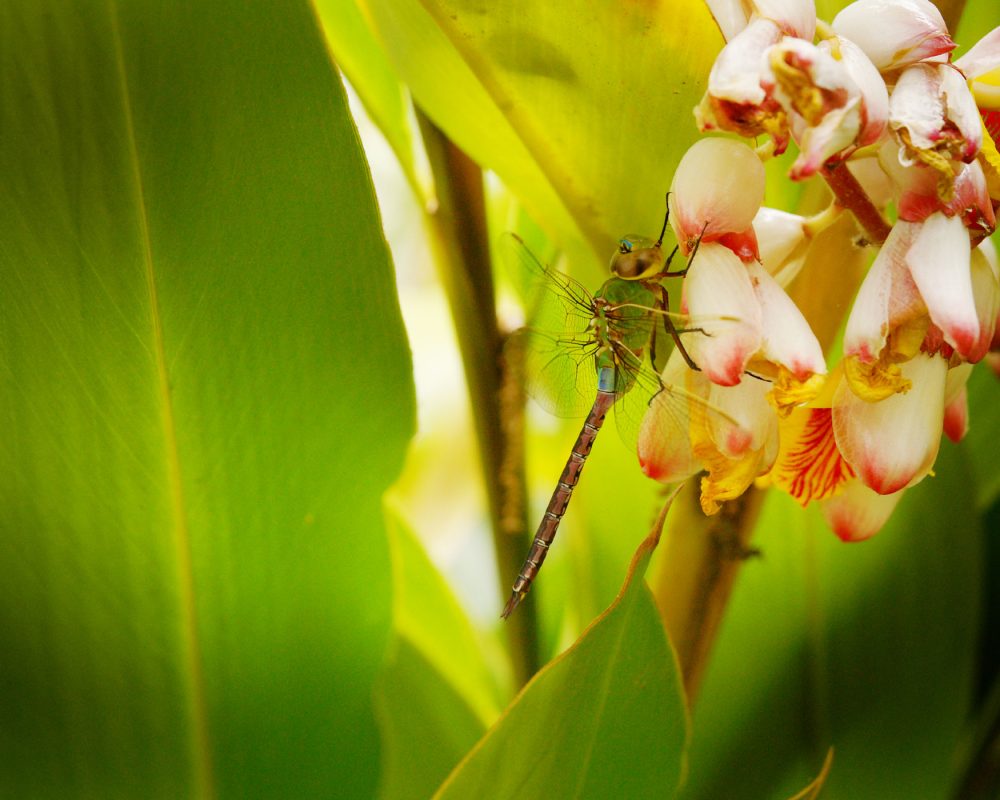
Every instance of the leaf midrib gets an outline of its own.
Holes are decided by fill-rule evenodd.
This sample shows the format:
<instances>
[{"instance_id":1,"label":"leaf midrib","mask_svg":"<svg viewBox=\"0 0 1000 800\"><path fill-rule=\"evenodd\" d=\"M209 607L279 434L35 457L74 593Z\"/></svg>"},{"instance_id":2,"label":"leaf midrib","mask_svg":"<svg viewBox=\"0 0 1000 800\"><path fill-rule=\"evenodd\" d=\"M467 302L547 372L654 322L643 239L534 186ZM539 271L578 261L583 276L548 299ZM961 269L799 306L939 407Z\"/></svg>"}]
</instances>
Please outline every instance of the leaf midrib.
<instances>
[{"instance_id":1,"label":"leaf midrib","mask_svg":"<svg viewBox=\"0 0 1000 800\"><path fill-rule=\"evenodd\" d=\"M164 439L164 453L170 490L171 530L177 565L182 637L189 680L189 711L192 723L191 740L193 777L198 796L209 798L215 796L213 771L206 705L203 667L197 621L191 543L176 432L176 423L172 402L148 220L146 200L137 145L116 0L107 0L114 46L129 160L134 181L134 198L138 213L139 233L143 256L143 266L149 297L150 321Z\"/></svg>"}]
</instances>

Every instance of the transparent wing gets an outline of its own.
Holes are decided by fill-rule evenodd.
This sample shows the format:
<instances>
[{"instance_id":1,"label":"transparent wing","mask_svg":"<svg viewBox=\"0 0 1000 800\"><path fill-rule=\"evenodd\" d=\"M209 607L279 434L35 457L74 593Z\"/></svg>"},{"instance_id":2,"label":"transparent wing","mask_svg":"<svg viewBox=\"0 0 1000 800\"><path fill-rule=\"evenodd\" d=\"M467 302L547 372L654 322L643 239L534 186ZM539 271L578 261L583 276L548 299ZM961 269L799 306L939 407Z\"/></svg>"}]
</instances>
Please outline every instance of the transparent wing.
<instances>
[{"instance_id":1,"label":"transparent wing","mask_svg":"<svg viewBox=\"0 0 1000 800\"><path fill-rule=\"evenodd\" d=\"M579 282L566 274L542 265L517 235L512 233L504 233L500 243L501 257L525 301L526 327L557 333L567 330L583 330L593 315L594 296Z\"/></svg>"},{"instance_id":2,"label":"transparent wing","mask_svg":"<svg viewBox=\"0 0 1000 800\"><path fill-rule=\"evenodd\" d=\"M527 392L548 412L561 417L583 417L593 405L597 388L595 357L598 345L590 325L593 315L593 296L582 284L567 275L542 265L515 234L507 233L501 240L502 256L518 285L522 287L525 300L527 325L513 334L507 345L511 357L523 359Z\"/></svg>"},{"instance_id":3,"label":"transparent wing","mask_svg":"<svg viewBox=\"0 0 1000 800\"><path fill-rule=\"evenodd\" d=\"M584 416L590 409L596 397L597 383L595 360L597 345L592 336L554 333L524 327L511 335L507 345L511 357L523 359L526 390L547 411L556 416L568 418Z\"/></svg>"},{"instance_id":4,"label":"transparent wing","mask_svg":"<svg viewBox=\"0 0 1000 800\"><path fill-rule=\"evenodd\" d=\"M749 443L752 434L731 416L707 400L711 386L706 378L688 368L679 354L675 351L664 371L660 391L652 397L641 423L642 446L639 454L648 476L667 482L684 479L701 470L702 466L694 457L691 449L692 433L709 438L722 448L737 450Z\"/></svg>"}]
</instances>

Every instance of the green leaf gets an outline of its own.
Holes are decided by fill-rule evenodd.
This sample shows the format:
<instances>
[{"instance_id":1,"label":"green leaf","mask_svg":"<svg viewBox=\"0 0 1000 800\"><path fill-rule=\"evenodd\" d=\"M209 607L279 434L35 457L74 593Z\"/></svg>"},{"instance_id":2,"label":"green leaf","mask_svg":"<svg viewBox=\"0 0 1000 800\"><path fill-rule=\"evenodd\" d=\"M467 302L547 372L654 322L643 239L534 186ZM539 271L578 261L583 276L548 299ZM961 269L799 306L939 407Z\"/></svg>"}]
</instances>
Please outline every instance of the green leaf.
<instances>
[{"instance_id":1,"label":"green leaf","mask_svg":"<svg viewBox=\"0 0 1000 800\"><path fill-rule=\"evenodd\" d=\"M953 756L970 701L981 592L981 532L975 510L974 487L959 448L944 444L935 474L907 493L885 529L868 542L843 544L827 530L818 513L804 514L785 494L770 493L753 543L763 555L747 562L740 574L695 711L690 780L684 798L756 798L789 795L808 780L821 753L833 745L837 756L823 797L836 798L899 797L945 798L952 778Z\"/></svg>"},{"instance_id":2,"label":"green leaf","mask_svg":"<svg viewBox=\"0 0 1000 800\"><path fill-rule=\"evenodd\" d=\"M434 567L414 535L398 517L391 520L389 526L394 578L394 628L408 639L408 647L419 650L421 655L454 689L475 712L483 727L493 722L499 712L499 693L483 660L482 648L468 619L441 575ZM431 788L437 787L442 776Z\"/></svg>"},{"instance_id":3,"label":"green leaf","mask_svg":"<svg viewBox=\"0 0 1000 800\"><path fill-rule=\"evenodd\" d=\"M997 456L996 444L1000 439L1000 416L996 412L997 400L1000 395L1000 380L984 363L974 369L967 386L969 411L969 433L963 442L969 456L977 490L976 499L978 507L982 510L987 509L1000 498L1000 460Z\"/></svg>"},{"instance_id":4,"label":"green leaf","mask_svg":"<svg viewBox=\"0 0 1000 800\"><path fill-rule=\"evenodd\" d=\"M657 232L673 170L684 150L698 137L691 110L700 99L711 64L723 42L705 6L699 3L623 3L605 0L582 7L566 0L543 3L483 6L454 0L366 0L374 24L415 99L440 128L481 165L497 172L532 214L570 256L574 266L605 264L619 236L634 231ZM590 253L580 245L580 233Z\"/></svg>"},{"instance_id":5,"label":"green leaf","mask_svg":"<svg viewBox=\"0 0 1000 800\"><path fill-rule=\"evenodd\" d=\"M0 413L6 425L0 451L0 647L6 700L0 708L0 794L12 797L371 796L378 773L378 744L370 693L390 624L389 561L381 514L381 493L397 474L414 422L410 361L367 168L311 8L298 2L220 0L194 9L171 3L16 3L0 9L0 130L0 297Z\"/></svg>"},{"instance_id":6,"label":"green leaf","mask_svg":"<svg viewBox=\"0 0 1000 800\"><path fill-rule=\"evenodd\" d=\"M417 174L414 158L413 133L409 119L408 97L384 51L355 0L313 0L325 36L338 65L350 81L372 119L385 137L400 164L403 172L418 197L427 193Z\"/></svg>"},{"instance_id":7,"label":"green leaf","mask_svg":"<svg viewBox=\"0 0 1000 800\"><path fill-rule=\"evenodd\" d=\"M677 660L663 629L651 595L641 579L661 530L666 508L651 533L636 552L619 596L570 649L541 669L492 728L442 786L435 798L548 798L665 797L679 785L683 775L688 722Z\"/></svg>"},{"instance_id":8,"label":"green leaf","mask_svg":"<svg viewBox=\"0 0 1000 800\"><path fill-rule=\"evenodd\" d=\"M403 636L397 636L390 648L390 656L376 688L376 706L379 710L383 738L384 758L379 794L380 800L423 800L429 796L479 738L485 727L477 715L415 645Z\"/></svg>"}]
</instances>

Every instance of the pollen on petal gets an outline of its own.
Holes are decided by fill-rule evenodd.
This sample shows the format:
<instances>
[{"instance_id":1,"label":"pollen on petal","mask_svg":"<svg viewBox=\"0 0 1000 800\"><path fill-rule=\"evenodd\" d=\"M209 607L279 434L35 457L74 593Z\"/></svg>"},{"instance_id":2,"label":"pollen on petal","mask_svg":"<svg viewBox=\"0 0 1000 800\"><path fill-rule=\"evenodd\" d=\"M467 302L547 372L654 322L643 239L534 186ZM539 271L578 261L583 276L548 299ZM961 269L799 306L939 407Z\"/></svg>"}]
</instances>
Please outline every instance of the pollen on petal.
<instances>
[{"instance_id":1,"label":"pollen on petal","mask_svg":"<svg viewBox=\"0 0 1000 800\"><path fill-rule=\"evenodd\" d=\"M780 417L787 417L795 408L811 401L818 395L825 385L826 375L806 373L807 377L803 380L798 377L798 373L789 370L784 367L779 367L779 373L768 396L769 401L775 409Z\"/></svg>"},{"instance_id":2,"label":"pollen on petal","mask_svg":"<svg viewBox=\"0 0 1000 800\"><path fill-rule=\"evenodd\" d=\"M948 363L944 358L920 353L902 365L902 377L912 384L908 393L898 393L878 402L868 402L858 398L844 383L838 388L833 405L833 426L837 447L865 485L880 494L890 494L918 482L929 473L938 451L943 423L945 392Z\"/></svg>"},{"instance_id":3,"label":"pollen on petal","mask_svg":"<svg viewBox=\"0 0 1000 800\"><path fill-rule=\"evenodd\" d=\"M695 453L704 463L708 473L702 480L700 502L703 512L707 515L715 515L721 508L721 503L728 500L736 499L747 490L757 476L767 469L760 468L764 455L764 450L751 451L741 458L729 459L710 446L695 445Z\"/></svg>"},{"instance_id":4,"label":"pollen on petal","mask_svg":"<svg viewBox=\"0 0 1000 800\"><path fill-rule=\"evenodd\" d=\"M883 359L878 359L871 363L865 363L858 357L848 356L843 361L845 375L852 392L859 398L868 402L875 402L886 399L894 394L908 391L912 383L905 378L899 365Z\"/></svg>"}]
</instances>

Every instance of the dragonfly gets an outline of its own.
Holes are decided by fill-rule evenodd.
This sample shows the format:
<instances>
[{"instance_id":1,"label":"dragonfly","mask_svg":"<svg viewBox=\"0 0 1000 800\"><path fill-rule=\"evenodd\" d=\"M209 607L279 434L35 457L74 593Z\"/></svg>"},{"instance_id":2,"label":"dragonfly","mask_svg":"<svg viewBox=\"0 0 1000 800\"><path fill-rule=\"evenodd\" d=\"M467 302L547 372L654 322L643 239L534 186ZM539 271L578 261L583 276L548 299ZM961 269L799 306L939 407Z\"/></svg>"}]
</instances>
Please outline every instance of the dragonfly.
<instances>
[{"instance_id":1,"label":"dragonfly","mask_svg":"<svg viewBox=\"0 0 1000 800\"><path fill-rule=\"evenodd\" d=\"M527 595L548 553L606 415L614 406L617 426L622 439L632 447L640 424L653 399L672 421L671 432L685 431L692 404L723 425L739 425L678 386L664 384L657 369L657 347L671 342L689 369L698 370L679 337L683 333L712 334L708 326L670 312L668 289L660 281L684 276L693 262L697 244L683 269L670 269L677 247L667 255L662 245L667 219L657 239L629 235L621 239L609 265L612 274L594 294L572 277L542 265L515 234L507 234L504 246L531 279L532 289L528 312L529 325L514 334L510 345L523 348L528 391L547 410L559 416L587 416L559 478L501 616L506 619Z\"/></svg>"}]
</instances>

